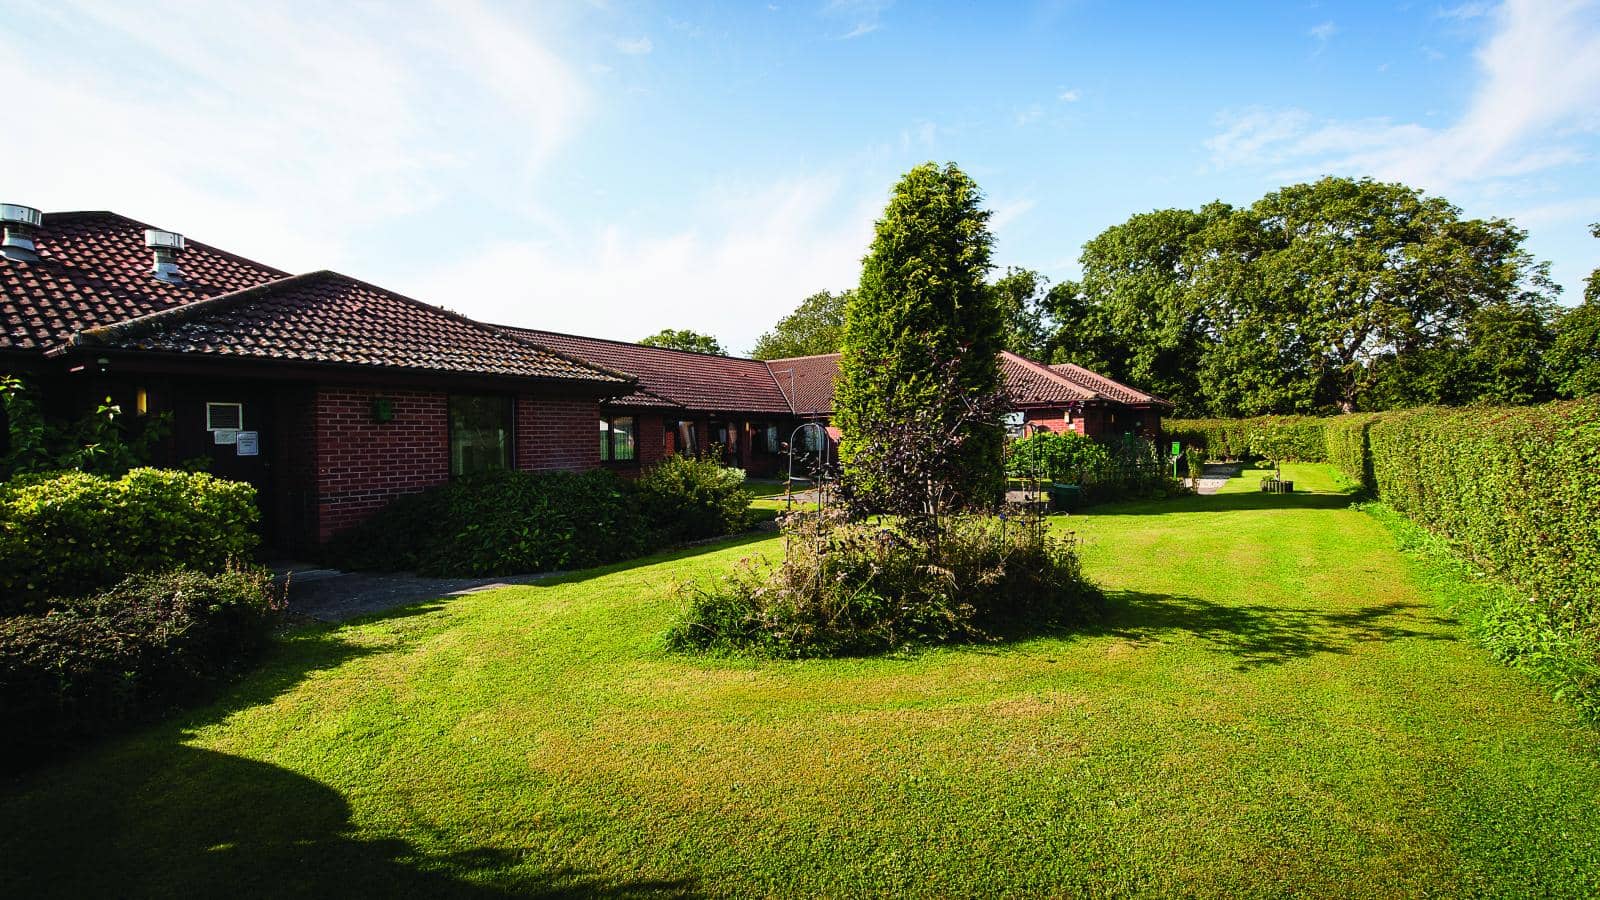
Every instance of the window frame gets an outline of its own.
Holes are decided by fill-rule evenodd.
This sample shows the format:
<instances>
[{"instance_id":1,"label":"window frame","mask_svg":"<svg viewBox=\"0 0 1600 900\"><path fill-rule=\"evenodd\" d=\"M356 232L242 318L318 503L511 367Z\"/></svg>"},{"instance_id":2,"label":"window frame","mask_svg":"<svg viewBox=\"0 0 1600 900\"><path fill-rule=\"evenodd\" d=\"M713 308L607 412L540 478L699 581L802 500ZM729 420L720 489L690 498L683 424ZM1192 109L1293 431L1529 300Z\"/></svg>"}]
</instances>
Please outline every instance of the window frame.
<instances>
[{"instance_id":1,"label":"window frame","mask_svg":"<svg viewBox=\"0 0 1600 900\"><path fill-rule=\"evenodd\" d=\"M446 451L446 463L449 479L454 480L487 471L499 471L499 469L476 469L470 472L457 470L456 442L457 430L452 402L458 398L479 399L495 399L503 402L506 414L506 433L505 472L518 469L516 399L515 395L496 393L446 393L445 404L447 432Z\"/></svg>"},{"instance_id":2,"label":"window frame","mask_svg":"<svg viewBox=\"0 0 1600 900\"><path fill-rule=\"evenodd\" d=\"M632 414L622 415L602 414L599 418L602 428L604 446L601 452L601 462L607 466L634 467L639 465L639 417ZM617 428L615 423L619 420L627 420L630 424L629 434L632 440L632 455L626 459L616 459L615 454Z\"/></svg>"},{"instance_id":3,"label":"window frame","mask_svg":"<svg viewBox=\"0 0 1600 900\"><path fill-rule=\"evenodd\" d=\"M244 430L243 403L232 401L205 401L205 418L206 430L210 432L223 431L235 431ZM219 409L224 408L230 408L234 410L237 424L230 426L223 426L214 424L213 415L213 408Z\"/></svg>"}]
</instances>

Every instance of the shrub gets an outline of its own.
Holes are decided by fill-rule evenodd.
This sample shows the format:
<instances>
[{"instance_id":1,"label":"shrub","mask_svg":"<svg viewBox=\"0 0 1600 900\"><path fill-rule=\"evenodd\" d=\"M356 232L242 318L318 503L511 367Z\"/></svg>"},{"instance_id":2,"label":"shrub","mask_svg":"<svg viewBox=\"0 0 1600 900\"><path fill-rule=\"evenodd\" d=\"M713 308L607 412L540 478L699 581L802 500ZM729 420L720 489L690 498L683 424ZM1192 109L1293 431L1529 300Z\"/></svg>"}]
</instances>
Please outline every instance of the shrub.
<instances>
[{"instance_id":1,"label":"shrub","mask_svg":"<svg viewBox=\"0 0 1600 900\"><path fill-rule=\"evenodd\" d=\"M1008 475L1021 478L1032 477L1036 458L1046 480L1080 485L1084 499L1093 502L1169 493L1182 488L1171 477L1171 465L1155 443L1146 439L1129 436L1102 442L1074 433L1041 433L1011 442L1007 454Z\"/></svg>"},{"instance_id":2,"label":"shrub","mask_svg":"<svg viewBox=\"0 0 1600 900\"><path fill-rule=\"evenodd\" d=\"M743 487L745 475L741 469L723 466L711 459L675 455L645 472L637 483L639 500L658 540L667 543L676 543L730 534L745 530L753 522L750 507L753 495Z\"/></svg>"},{"instance_id":3,"label":"shrub","mask_svg":"<svg viewBox=\"0 0 1600 900\"><path fill-rule=\"evenodd\" d=\"M252 486L199 473L144 468L114 479L71 470L49 476L24 476L0 486L0 613L37 607L45 598L77 596L110 586L130 574L184 567L209 572L220 572L230 560L248 555L259 541L253 529L259 515Z\"/></svg>"},{"instance_id":4,"label":"shrub","mask_svg":"<svg viewBox=\"0 0 1600 900\"><path fill-rule=\"evenodd\" d=\"M1109 459L1110 454L1102 443L1074 432L1066 433L1042 432L1008 443L1007 466L1008 475L1021 478L1032 477L1036 464L1044 480L1078 484L1090 473L1103 467Z\"/></svg>"},{"instance_id":5,"label":"shrub","mask_svg":"<svg viewBox=\"0 0 1600 900\"><path fill-rule=\"evenodd\" d=\"M25 759L85 735L108 731L173 703L189 699L228 676L238 672L264 648L283 601L264 570L231 569L215 575L183 570L132 576L107 591L89 597L52 601L46 612L0 618L0 726L7 735L0 756Z\"/></svg>"},{"instance_id":6,"label":"shrub","mask_svg":"<svg viewBox=\"0 0 1600 900\"><path fill-rule=\"evenodd\" d=\"M1281 446L1284 461L1325 461L1326 449L1322 419L1309 416L1265 416L1249 419L1172 419L1164 423L1164 431L1170 439L1204 448L1212 459L1249 459L1259 454L1251 446L1261 433L1271 431Z\"/></svg>"},{"instance_id":7,"label":"shrub","mask_svg":"<svg viewBox=\"0 0 1600 900\"><path fill-rule=\"evenodd\" d=\"M689 588L689 607L683 619L667 635L673 649L748 652L783 657L835 656L883 652L909 643L980 639L1017 624L1062 624L1087 618L1101 607L1102 596L1082 575L1071 535L1053 535L1039 523L978 514L946 518L936 539L914 537L890 528L846 522L832 513L795 513L785 518L786 553L776 564L761 558L747 558L736 572L711 585Z\"/></svg>"},{"instance_id":8,"label":"shrub","mask_svg":"<svg viewBox=\"0 0 1600 900\"><path fill-rule=\"evenodd\" d=\"M351 569L412 570L428 575L481 576L581 568L641 555L654 545L635 485L611 472L596 470L581 473L506 471L477 474L395 500L371 518L339 535L324 552L330 562Z\"/></svg>"}]
</instances>

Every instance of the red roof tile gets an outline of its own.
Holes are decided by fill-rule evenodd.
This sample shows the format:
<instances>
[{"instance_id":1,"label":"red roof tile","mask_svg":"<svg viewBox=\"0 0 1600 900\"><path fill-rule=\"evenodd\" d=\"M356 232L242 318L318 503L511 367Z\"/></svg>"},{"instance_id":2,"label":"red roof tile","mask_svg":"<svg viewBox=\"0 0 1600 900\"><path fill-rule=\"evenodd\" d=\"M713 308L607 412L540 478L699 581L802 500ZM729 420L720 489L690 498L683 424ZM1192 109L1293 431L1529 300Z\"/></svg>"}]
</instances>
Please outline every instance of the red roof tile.
<instances>
[{"instance_id":1,"label":"red roof tile","mask_svg":"<svg viewBox=\"0 0 1600 900\"><path fill-rule=\"evenodd\" d=\"M1002 351L1000 361L1008 395L1012 403L1021 406L1056 405L1102 399L1096 392L1069 381L1048 367L1007 351Z\"/></svg>"},{"instance_id":2,"label":"red roof tile","mask_svg":"<svg viewBox=\"0 0 1600 900\"><path fill-rule=\"evenodd\" d=\"M1173 406L1170 402L1113 380L1080 366L1068 363L1051 365L1050 369L1072 382L1116 401L1128 404L1140 404L1149 403L1166 406Z\"/></svg>"},{"instance_id":3,"label":"red roof tile","mask_svg":"<svg viewBox=\"0 0 1600 900\"><path fill-rule=\"evenodd\" d=\"M767 366L762 361L646 346L624 342L506 326L504 330L587 362L636 377L643 392L686 410L717 412L790 413L790 408Z\"/></svg>"},{"instance_id":4,"label":"red roof tile","mask_svg":"<svg viewBox=\"0 0 1600 900\"><path fill-rule=\"evenodd\" d=\"M832 413L836 381L838 377L840 353L769 360L765 363L797 414L804 415L828 415Z\"/></svg>"},{"instance_id":5,"label":"red roof tile","mask_svg":"<svg viewBox=\"0 0 1600 900\"><path fill-rule=\"evenodd\" d=\"M85 331L76 339L80 343L119 349L440 372L593 382L625 389L631 380L502 333L498 329L334 272L322 271L296 276Z\"/></svg>"},{"instance_id":6,"label":"red roof tile","mask_svg":"<svg viewBox=\"0 0 1600 900\"><path fill-rule=\"evenodd\" d=\"M44 350L60 344L77 332L284 278L287 273L190 240L179 258L185 283L169 285L151 276L152 251L144 246L145 224L108 212L47 213L34 238L41 260L23 263L0 257L0 350Z\"/></svg>"}]
</instances>

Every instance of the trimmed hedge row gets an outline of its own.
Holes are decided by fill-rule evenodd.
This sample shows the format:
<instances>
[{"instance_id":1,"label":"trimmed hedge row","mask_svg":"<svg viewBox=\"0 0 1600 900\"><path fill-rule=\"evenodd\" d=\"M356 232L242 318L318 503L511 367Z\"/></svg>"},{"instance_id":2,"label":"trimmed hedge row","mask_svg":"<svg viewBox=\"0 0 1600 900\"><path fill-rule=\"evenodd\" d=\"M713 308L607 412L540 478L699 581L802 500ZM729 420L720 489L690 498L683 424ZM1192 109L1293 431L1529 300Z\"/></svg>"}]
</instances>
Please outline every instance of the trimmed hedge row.
<instances>
[{"instance_id":1,"label":"trimmed hedge row","mask_svg":"<svg viewBox=\"0 0 1600 900\"><path fill-rule=\"evenodd\" d=\"M751 494L743 488L744 473L709 460L673 457L632 482L609 471L565 472L502 471L475 475L396 499L367 521L339 535L324 552L328 561L343 568L387 571L409 570L428 575L461 576L500 575L583 568L641 556L665 545L737 532L749 527Z\"/></svg>"},{"instance_id":2,"label":"trimmed hedge row","mask_svg":"<svg viewBox=\"0 0 1600 900\"><path fill-rule=\"evenodd\" d=\"M1465 554L1531 594L1533 601L1557 619L1600 634L1600 399L1518 408L1478 409L1423 409L1385 414L1369 424L1367 458L1377 496L1399 512L1447 540Z\"/></svg>"},{"instance_id":3,"label":"trimmed hedge row","mask_svg":"<svg viewBox=\"0 0 1600 900\"><path fill-rule=\"evenodd\" d=\"M1163 423L1168 439L1204 449L1211 459L1247 459L1253 457L1252 442L1259 442L1263 432L1272 431L1284 440L1293 453L1283 460L1320 462L1326 459L1323 419L1309 416L1265 416L1249 419L1172 419Z\"/></svg>"},{"instance_id":4,"label":"trimmed hedge row","mask_svg":"<svg viewBox=\"0 0 1600 900\"><path fill-rule=\"evenodd\" d=\"M0 614L38 608L49 598L79 596L114 585L130 574L183 567L219 573L231 560L248 556L259 540L253 528L259 515L252 486L196 472L141 468L115 479L76 471L20 477L0 484Z\"/></svg>"}]
</instances>

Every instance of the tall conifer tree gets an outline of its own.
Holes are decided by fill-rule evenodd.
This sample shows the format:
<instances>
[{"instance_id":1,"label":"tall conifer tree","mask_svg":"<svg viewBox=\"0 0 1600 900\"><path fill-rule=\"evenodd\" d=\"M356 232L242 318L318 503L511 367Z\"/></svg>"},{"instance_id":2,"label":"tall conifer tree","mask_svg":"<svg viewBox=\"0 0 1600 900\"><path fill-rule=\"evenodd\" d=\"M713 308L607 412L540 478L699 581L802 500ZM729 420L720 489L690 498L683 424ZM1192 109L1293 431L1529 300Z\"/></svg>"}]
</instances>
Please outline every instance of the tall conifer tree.
<instances>
[{"instance_id":1,"label":"tall conifer tree","mask_svg":"<svg viewBox=\"0 0 1600 900\"><path fill-rule=\"evenodd\" d=\"M952 163L942 167L930 162L910 170L895 187L864 263L859 287L847 307L839 384L835 400L835 421L843 435L839 452L845 476L859 496L895 490L894 478L872 455L866 429L893 427L898 419L921 418L957 423L961 434L959 458L947 476L961 505L982 506L995 502L1003 488L1001 457L1003 433L997 421L972 421L962 397L988 397L1003 388L998 358L1004 316L985 280L991 269L992 238L978 185ZM940 382L955 379L960 391L943 390Z\"/></svg>"}]
</instances>

